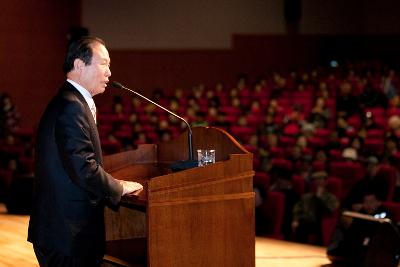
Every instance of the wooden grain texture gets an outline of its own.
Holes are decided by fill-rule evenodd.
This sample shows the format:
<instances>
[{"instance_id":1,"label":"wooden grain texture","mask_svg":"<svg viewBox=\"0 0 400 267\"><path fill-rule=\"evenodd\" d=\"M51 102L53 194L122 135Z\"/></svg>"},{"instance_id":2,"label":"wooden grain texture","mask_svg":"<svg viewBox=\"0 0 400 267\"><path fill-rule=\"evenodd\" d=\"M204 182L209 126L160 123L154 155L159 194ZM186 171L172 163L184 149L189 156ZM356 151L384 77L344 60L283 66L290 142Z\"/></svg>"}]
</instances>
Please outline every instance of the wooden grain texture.
<instances>
[{"instance_id":1,"label":"wooden grain texture","mask_svg":"<svg viewBox=\"0 0 400 267\"><path fill-rule=\"evenodd\" d=\"M222 195L195 198L150 204L149 210L150 216L149 229L149 256L152 261L150 266L250 266L254 266L254 252L255 248L254 233L254 196L250 193Z\"/></svg>"},{"instance_id":2,"label":"wooden grain texture","mask_svg":"<svg viewBox=\"0 0 400 267\"><path fill-rule=\"evenodd\" d=\"M106 207L105 213L105 217L106 229L110 229L106 233L106 239L111 241L112 240L124 239L133 238L140 238L146 236L146 214L140 211L133 209L124 207L120 207L118 213Z\"/></svg>"},{"instance_id":3,"label":"wooden grain texture","mask_svg":"<svg viewBox=\"0 0 400 267\"><path fill-rule=\"evenodd\" d=\"M168 165L173 162L187 159L187 132L175 140L157 145L155 154L152 147L140 147L135 151L130 151L123 154L111 155L105 158L106 166L113 166L110 170L113 176L120 179L140 179L144 184L144 191L130 200L123 199L123 205L134 204L143 206L146 213L147 254L148 266L201 267L224 266L253 267L255 263L254 203L252 159L253 155L247 151L226 132L212 127L194 127L193 132L193 141L194 149L216 149L216 164L174 172L159 167ZM117 215L107 212L106 219L107 240L121 247L118 239L131 239L138 234L134 231L144 229L136 226L134 214L121 209ZM128 260L128 255L118 253L123 260ZM114 256L118 249L108 254ZM113 164L107 164L110 159Z\"/></svg>"}]
</instances>

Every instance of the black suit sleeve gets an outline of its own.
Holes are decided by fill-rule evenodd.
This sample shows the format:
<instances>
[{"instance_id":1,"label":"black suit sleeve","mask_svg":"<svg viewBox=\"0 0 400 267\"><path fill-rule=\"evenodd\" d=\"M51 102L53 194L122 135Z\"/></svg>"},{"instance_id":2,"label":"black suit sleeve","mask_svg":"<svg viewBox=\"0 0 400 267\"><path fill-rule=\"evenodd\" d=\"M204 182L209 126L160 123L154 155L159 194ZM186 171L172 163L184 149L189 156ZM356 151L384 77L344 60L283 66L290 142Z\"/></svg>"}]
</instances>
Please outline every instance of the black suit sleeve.
<instances>
[{"instance_id":1,"label":"black suit sleeve","mask_svg":"<svg viewBox=\"0 0 400 267\"><path fill-rule=\"evenodd\" d=\"M107 200L116 205L120 200L123 188L114 178L103 169L99 162L99 158L96 154L94 142L99 142L98 137L95 141L90 133L90 126L88 122L88 117L83 104L78 101L68 101L63 107L55 125L55 133L59 156L63 163L65 170L73 183L84 190L88 195L92 202L97 204L103 200Z\"/></svg>"}]
</instances>

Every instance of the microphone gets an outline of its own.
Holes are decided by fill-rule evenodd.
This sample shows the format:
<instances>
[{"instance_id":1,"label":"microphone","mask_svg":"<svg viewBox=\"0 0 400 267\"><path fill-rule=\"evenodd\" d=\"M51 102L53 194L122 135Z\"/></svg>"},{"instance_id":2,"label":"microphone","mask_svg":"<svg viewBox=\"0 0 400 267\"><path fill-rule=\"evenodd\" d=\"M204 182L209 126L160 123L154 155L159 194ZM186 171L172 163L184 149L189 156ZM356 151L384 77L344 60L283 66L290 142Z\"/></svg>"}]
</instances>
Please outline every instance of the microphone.
<instances>
[{"instance_id":1,"label":"microphone","mask_svg":"<svg viewBox=\"0 0 400 267\"><path fill-rule=\"evenodd\" d=\"M162 106L148 98L137 92L124 86L120 83L113 80L112 85L113 87L119 89L123 89L128 91L134 94L147 101L163 110L181 120L185 123L188 129L188 149L189 147L188 155L189 153L188 158L190 158L186 161L180 161L172 164L171 167L173 171L183 170L195 167L199 166L198 165L197 161L194 160L193 155L192 133L192 130L189 123L183 118L170 110Z\"/></svg>"}]
</instances>

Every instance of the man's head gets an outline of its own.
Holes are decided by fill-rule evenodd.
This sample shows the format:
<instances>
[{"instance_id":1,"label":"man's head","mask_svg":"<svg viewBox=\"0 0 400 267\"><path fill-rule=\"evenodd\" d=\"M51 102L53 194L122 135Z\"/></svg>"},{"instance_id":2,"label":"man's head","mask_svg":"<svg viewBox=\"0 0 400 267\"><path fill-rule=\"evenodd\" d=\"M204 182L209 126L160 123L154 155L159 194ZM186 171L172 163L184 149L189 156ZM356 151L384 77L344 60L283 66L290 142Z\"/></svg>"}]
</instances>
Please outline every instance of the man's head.
<instances>
[{"instance_id":1,"label":"man's head","mask_svg":"<svg viewBox=\"0 0 400 267\"><path fill-rule=\"evenodd\" d=\"M317 187L321 187L326 185L326 180L328 176L328 174L324 171L315 171L311 176L311 182Z\"/></svg>"},{"instance_id":2,"label":"man's head","mask_svg":"<svg viewBox=\"0 0 400 267\"><path fill-rule=\"evenodd\" d=\"M110 58L104 42L101 39L93 37L85 37L73 42L69 45L66 57L64 62L63 69L68 78L78 83L90 92L92 96L104 92L108 79L111 75L110 66Z\"/></svg>"},{"instance_id":3,"label":"man's head","mask_svg":"<svg viewBox=\"0 0 400 267\"><path fill-rule=\"evenodd\" d=\"M363 198L363 208L366 213L371 215L375 213L378 209L381 206L382 202L376 193L366 192Z\"/></svg>"},{"instance_id":4,"label":"man's head","mask_svg":"<svg viewBox=\"0 0 400 267\"><path fill-rule=\"evenodd\" d=\"M379 162L377 158L373 156L371 156L366 159L366 175L370 178L374 178L377 174L379 170Z\"/></svg>"}]
</instances>

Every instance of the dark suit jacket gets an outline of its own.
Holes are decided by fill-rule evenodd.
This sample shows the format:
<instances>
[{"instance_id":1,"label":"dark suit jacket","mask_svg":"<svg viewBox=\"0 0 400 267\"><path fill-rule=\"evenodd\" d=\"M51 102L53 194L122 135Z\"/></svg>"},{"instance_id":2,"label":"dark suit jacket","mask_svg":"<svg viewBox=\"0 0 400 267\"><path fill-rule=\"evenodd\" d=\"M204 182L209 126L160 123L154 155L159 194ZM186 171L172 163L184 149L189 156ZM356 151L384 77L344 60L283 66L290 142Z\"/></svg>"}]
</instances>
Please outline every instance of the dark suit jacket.
<instances>
[{"instance_id":1,"label":"dark suit jacket","mask_svg":"<svg viewBox=\"0 0 400 267\"><path fill-rule=\"evenodd\" d=\"M41 247L54 250L69 256L89 255L100 256L104 253L105 238L104 221L104 207L107 202L115 204L119 202L122 192L122 186L112 176L105 172L102 166L102 153L97 128L88 105L82 95L69 82L65 82L57 94L48 105L41 119L38 130L35 158L35 193L31 217L29 222L28 241Z\"/></svg>"}]
</instances>

